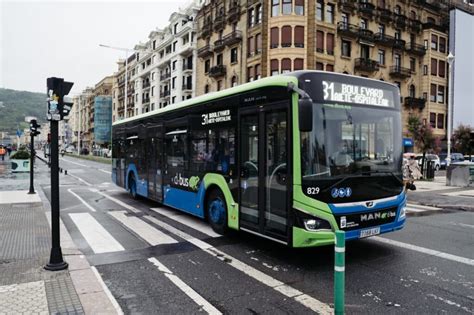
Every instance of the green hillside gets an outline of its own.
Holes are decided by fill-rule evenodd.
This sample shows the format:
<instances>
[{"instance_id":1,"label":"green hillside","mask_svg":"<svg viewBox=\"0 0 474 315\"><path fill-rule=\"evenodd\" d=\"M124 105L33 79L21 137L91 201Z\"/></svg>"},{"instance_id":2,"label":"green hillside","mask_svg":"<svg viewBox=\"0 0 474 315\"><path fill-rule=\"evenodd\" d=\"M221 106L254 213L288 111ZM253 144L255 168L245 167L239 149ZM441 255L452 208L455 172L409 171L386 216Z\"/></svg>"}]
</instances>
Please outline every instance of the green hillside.
<instances>
[{"instance_id":1,"label":"green hillside","mask_svg":"<svg viewBox=\"0 0 474 315\"><path fill-rule=\"evenodd\" d=\"M46 122L46 112L47 108L46 99L46 93L38 93L5 89L0 88L0 131L5 131L14 134L19 126L21 130L28 127L28 124L24 120L26 116L34 116L38 118L39 123Z\"/></svg>"}]
</instances>

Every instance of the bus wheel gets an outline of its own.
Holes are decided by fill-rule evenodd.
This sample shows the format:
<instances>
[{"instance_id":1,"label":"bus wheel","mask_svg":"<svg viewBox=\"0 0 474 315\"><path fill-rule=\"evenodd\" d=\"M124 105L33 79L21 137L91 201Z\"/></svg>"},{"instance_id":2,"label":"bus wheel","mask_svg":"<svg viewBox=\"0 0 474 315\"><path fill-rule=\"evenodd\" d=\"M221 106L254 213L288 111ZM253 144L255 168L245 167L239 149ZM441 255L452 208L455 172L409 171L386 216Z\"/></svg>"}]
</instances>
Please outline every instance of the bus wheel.
<instances>
[{"instance_id":1,"label":"bus wheel","mask_svg":"<svg viewBox=\"0 0 474 315\"><path fill-rule=\"evenodd\" d=\"M222 193L219 189L213 189L209 194L207 201L207 215L209 222L211 226L215 232L222 235L226 233L227 229L227 209L225 199Z\"/></svg>"},{"instance_id":2,"label":"bus wheel","mask_svg":"<svg viewBox=\"0 0 474 315\"><path fill-rule=\"evenodd\" d=\"M135 179L133 175L132 175L129 180L129 192L131 196L135 199L138 199L137 188Z\"/></svg>"}]
</instances>

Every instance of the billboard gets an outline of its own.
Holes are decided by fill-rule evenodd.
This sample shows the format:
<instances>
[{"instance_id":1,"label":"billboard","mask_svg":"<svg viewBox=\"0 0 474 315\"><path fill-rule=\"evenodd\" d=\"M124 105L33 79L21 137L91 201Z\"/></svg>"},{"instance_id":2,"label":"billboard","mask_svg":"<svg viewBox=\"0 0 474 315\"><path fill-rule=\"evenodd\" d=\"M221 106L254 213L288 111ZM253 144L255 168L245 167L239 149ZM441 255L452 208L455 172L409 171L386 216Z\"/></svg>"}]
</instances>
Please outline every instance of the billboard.
<instances>
[{"instance_id":1,"label":"billboard","mask_svg":"<svg viewBox=\"0 0 474 315\"><path fill-rule=\"evenodd\" d=\"M460 124L469 125L474 127L474 45L473 37L474 23L474 16L458 9L453 9L450 13L450 25L449 44L450 50L455 57L453 66L454 76L453 89L450 90L453 94L453 122L453 129L456 129Z\"/></svg>"},{"instance_id":2,"label":"billboard","mask_svg":"<svg viewBox=\"0 0 474 315\"><path fill-rule=\"evenodd\" d=\"M94 136L96 144L105 144L110 143L111 139L112 115L112 96L96 96L94 99Z\"/></svg>"}]
</instances>

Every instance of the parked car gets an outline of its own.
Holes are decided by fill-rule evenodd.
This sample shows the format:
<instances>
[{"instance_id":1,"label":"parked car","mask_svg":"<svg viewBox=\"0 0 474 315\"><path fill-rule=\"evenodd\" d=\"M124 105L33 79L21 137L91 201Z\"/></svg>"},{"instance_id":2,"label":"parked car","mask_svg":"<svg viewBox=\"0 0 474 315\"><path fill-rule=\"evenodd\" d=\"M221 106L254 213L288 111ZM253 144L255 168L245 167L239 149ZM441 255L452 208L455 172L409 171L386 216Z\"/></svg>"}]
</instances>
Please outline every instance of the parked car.
<instances>
[{"instance_id":1,"label":"parked car","mask_svg":"<svg viewBox=\"0 0 474 315\"><path fill-rule=\"evenodd\" d=\"M66 147L61 149L61 154L64 155L66 153L71 153L75 152L75 148L72 146L68 146Z\"/></svg>"},{"instance_id":2,"label":"parked car","mask_svg":"<svg viewBox=\"0 0 474 315\"><path fill-rule=\"evenodd\" d=\"M474 162L474 155L468 156L470 155L465 155L464 158L465 162L466 161Z\"/></svg>"},{"instance_id":3,"label":"parked car","mask_svg":"<svg viewBox=\"0 0 474 315\"><path fill-rule=\"evenodd\" d=\"M89 150L86 148L82 148L80 152L81 155L88 155L89 154Z\"/></svg>"},{"instance_id":4,"label":"parked car","mask_svg":"<svg viewBox=\"0 0 474 315\"><path fill-rule=\"evenodd\" d=\"M451 163L461 162L464 161L464 156L460 153L451 153ZM440 159L440 165L441 169L445 169L447 165L446 159L447 157L447 153L442 153L439 155Z\"/></svg>"},{"instance_id":5,"label":"parked car","mask_svg":"<svg viewBox=\"0 0 474 315\"><path fill-rule=\"evenodd\" d=\"M438 171L441 167L440 158L435 154L426 154L425 157L425 163L430 162L428 161L433 161L434 163L435 170ZM415 158L420 166L421 167L423 154L420 154L415 157Z\"/></svg>"}]
</instances>

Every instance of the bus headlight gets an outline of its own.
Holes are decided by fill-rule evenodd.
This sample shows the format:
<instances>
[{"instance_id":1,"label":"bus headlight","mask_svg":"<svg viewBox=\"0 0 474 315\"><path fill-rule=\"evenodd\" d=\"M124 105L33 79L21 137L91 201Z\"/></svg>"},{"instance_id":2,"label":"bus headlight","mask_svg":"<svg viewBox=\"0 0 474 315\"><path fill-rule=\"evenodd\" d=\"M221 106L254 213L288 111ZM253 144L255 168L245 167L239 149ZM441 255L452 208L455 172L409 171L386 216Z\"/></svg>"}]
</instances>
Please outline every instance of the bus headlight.
<instances>
[{"instance_id":1,"label":"bus headlight","mask_svg":"<svg viewBox=\"0 0 474 315\"><path fill-rule=\"evenodd\" d=\"M406 205L404 205L401 207L400 214L398 220L399 221L403 220L404 218L405 220L406 214Z\"/></svg>"},{"instance_id":2,"label":"bus headlight","mask_svg":"<svg viewBox=\"0 0 474 315\"><path fill-rule=\"evenodd\" d=\"M313 218L311 219L304 219L304 225L306 229L310 231L314 231L324 229L331 229L330 223L326 221L318 218Z\"/></svg>"}]
</instances>

